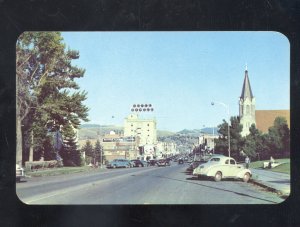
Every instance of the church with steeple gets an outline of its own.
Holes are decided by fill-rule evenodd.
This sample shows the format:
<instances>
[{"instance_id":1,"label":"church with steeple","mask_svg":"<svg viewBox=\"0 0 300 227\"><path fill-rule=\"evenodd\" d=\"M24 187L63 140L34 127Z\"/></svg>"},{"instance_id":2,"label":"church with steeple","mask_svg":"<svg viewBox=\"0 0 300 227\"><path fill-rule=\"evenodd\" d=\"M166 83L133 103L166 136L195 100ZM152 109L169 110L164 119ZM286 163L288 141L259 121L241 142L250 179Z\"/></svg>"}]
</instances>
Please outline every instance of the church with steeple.
<instances>
[{"instance_id":1,"label":"church with steeple","mask_svg":"<svg viewBox=\"0 0 300 227\"><path fill-rule=\"evenodd\" d=\"M243 127L241 134L243 137L249 134L249 129L253 123L256 125L255 114L255 98L253 95L250 84L248 73L247 66L246 66L244 79L242 91L239 101L239 111L240 123Z\"/></svg>"}]
</instances>

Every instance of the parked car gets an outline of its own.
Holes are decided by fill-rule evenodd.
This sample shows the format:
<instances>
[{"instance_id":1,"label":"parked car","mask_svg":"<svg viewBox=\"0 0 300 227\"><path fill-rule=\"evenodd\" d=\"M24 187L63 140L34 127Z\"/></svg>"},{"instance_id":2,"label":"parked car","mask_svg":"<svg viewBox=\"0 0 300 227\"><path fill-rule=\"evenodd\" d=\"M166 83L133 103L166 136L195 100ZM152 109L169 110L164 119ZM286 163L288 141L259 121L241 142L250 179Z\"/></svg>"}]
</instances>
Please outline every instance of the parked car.
<instances>
[{"instance_id":1,"label":"parked car","mask_svg":"<svg viewBox=\"0 0 300 227\"><path fill-rule=\"evenodd\" d=\"M16 164L16 181L18 182L22 181L20 180L25 177L24 169L22 167L21 168L19 164Z\"/></svg>"},{"instance_id":2,"label":"parked car","mask_svg":"<svg viewBox=\"0 0 300 227\"><path fill-rule=\"evenodd\" d=\"M161 159L157 161L157 166L170 166L170 161L167 159Z\"/></svg>"},{"instance_id":3,"label":"parked car","mask_svg":"<svg viewBox=\"0 0 300 227\"><path fill-rule=\"evenodd\" d=\"M115 159L107 164L107 168L130 168L131 166L131 164L129 160L125 159Z\"/></svg>"},{"instance_id":4,"label":"parked car","mask_svg":"<svg viewBox=\"0 0 300 227\"><path fill-rule=\"evenodd\" d=\"M186 170L188 172L193 172L193 170L199 166L201 164L206 163L206 161L202 159L202 160L197 161L193 161Z\"/></svg>"},{"instance_id":5,"label":"parked car","mask_svg":"<svg viewBox=\"0 0 300 227\"><path fill-rule=\"evenodd\" d=\"M201 163L198 167L194 169L193 174L194 176L198 176L198 178L203 177L201 176L209 177L213 178L216 181L220 181L224 178L234 178L241 179L245 182L249 181L252 175L250 170L245 168L243 165L237 164L235 160L233 158L224 156L222 155L213 155L206 163L202 164Z\"/></svg>"},{"instance_id":6,"label":"parked car","mask_svg":"<svg viewBox=\"0 0 300 227\"><path fill-rule=\"evenodd\" d=\"M131 160L131 163L134 165L131 167L144 167L148 165L146 164L144 164L146 163L140 160L136 159L135 160Z\"/></svg>"},{"instance_id":7,"label":"parked car","mask_svg":"<svg viewBox=\"0 0 300 227\"><path fill-rule=\"evenodd\" d=\"M151 160L149 160L148 163L149 166L155 166L157 162L157 160L153 159Z\"/></svg>"},{"instance_id":8,"label":"parked car","mask_svg":"<svg viewBox=\"0 0 300 227\"><path fill-rule=\"evenodd\" d=\"M149 163L147 161L143 160L140 161L143 163L144 167L150 166L149 165Z\"/></svg>"},{"instance_id":9,"label":"parked car","mask_svg":"<svg viewBox=\"0 0 300 227\"><path fill-rule=\"evenodd\" d=\"M181 158L179 159L178 160L178 164L184 164L184 160Z\"/></svg>"}]
</instances>

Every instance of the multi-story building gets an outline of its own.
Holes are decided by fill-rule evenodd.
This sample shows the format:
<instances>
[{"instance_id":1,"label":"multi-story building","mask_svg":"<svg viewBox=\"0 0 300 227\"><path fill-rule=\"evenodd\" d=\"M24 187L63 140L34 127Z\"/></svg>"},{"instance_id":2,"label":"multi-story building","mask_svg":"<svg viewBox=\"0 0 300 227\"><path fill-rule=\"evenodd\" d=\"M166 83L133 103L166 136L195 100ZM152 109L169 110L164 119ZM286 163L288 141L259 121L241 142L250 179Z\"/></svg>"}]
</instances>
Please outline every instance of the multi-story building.
<instances>
[{"instance_id":1,"label":"multi-story building","mask_svg":"<svg viewBox=\"0 0 300 227\"><path fill-rule=\"evenodd\" d=\"M217 132L216 135L214 132L213 134L207 133L203 133L199 136L198 141L198 145L200 145L204 146L204 149L213 150L215 146L215 144L214 140L217 139L218 139L219 136Z\"/></svg>"},{"instance_id":2,"label":"multi-story building","mask_svg":"<svg viewBox=\"0 0 300 227\"><path fill-rule=\"evenodd\" d=\"M157 158L169 157L174 155L177 154L177 145L175 143L167 142L158 142L157 145L157 153L156 151Z\"/></svg>"},{"instance_id":3,"label":"multi-story building","mask_svg":"<svg viewBox=\"0 0 300 227\"><path fill-rule=\"evenodd\" d=\"M152 146L153 152L154 152L156 144L157 144L157 137L156 120L154 119L144 119L139 117L138 114L133 113L124 119L124 137L134 137L136 141L136 144L139 148L141 159L143 159L145 155L145 148L148 147Z\"/></svg>"},{"instance_id":4,"label":"multi-story building","mask_svg":"<svg viewBox=\"0 0 300 227\"><path fill-rule=\"evenodd\" d=\"M132 137L125 137L122 135L116 134L113 132L108 133L110 134L105 134L102 140L101 144L103 148L103 154L105 158L105 160L110 161L114 159L121 158L130 159L134 159L136 158L138 154L138 150L137 148L135 139Z\"/></svg>"}]
</instances>

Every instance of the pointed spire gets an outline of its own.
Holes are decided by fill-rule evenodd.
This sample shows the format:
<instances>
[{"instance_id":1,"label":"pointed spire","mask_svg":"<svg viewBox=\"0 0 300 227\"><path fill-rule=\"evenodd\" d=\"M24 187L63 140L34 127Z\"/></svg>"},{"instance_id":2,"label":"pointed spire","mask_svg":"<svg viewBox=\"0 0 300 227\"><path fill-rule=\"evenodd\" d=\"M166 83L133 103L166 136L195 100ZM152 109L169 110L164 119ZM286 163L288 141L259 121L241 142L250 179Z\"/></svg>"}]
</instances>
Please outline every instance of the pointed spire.
<instances>
[{"instance_id":1,"label":"pointed spire","mask_svg":"<svg viewBox=\"0 0 300 227\"><path fill-rule=\"evenodd\" d=\"M247 61L246 64L245 71L249 71L247 69Z\"/></svg>"},{"instance_id":2,"label":"pointed spire","mask_svg":"<svg viewBox=\"0 0 300 227\"><path fill-rule=\"evenodd\" d=\"M244 81L241 95L241 99L245 100L246 97L247 99L247 97L251 99L252 101L252 98L255 96L253 96L250 84L249 77L248 78L247 64L246 67Z\"/></svg>"}]
</instances>

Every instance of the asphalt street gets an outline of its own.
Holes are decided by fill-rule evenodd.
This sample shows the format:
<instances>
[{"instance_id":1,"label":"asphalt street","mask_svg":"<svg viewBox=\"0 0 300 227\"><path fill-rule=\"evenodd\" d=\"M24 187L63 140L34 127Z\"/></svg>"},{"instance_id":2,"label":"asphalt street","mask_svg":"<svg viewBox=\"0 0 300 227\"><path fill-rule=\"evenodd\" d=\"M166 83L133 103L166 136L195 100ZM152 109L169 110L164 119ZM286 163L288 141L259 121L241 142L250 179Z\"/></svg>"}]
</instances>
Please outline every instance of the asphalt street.
<instances>
[{"instance_id":1,"label":"asphalt street","mask_svg":"<svg viewBox=\"0 0 300 227\"><path fill-rule=\"evenodd\" d=\"M79 173L59 176L39 177L28 178L23 183L17 183L16 188L17 195L21 201L27 204L114 204L215 204L276 204L285 201L274 193L269 192L251 183L246 183L236 180L224 180L220 182L215 182L207 179L199 180L186 173L187 164L180 165L175 163L168 167L148 167L121 169L101 169L95 172Z\"/></svg>"}]
</instances>

